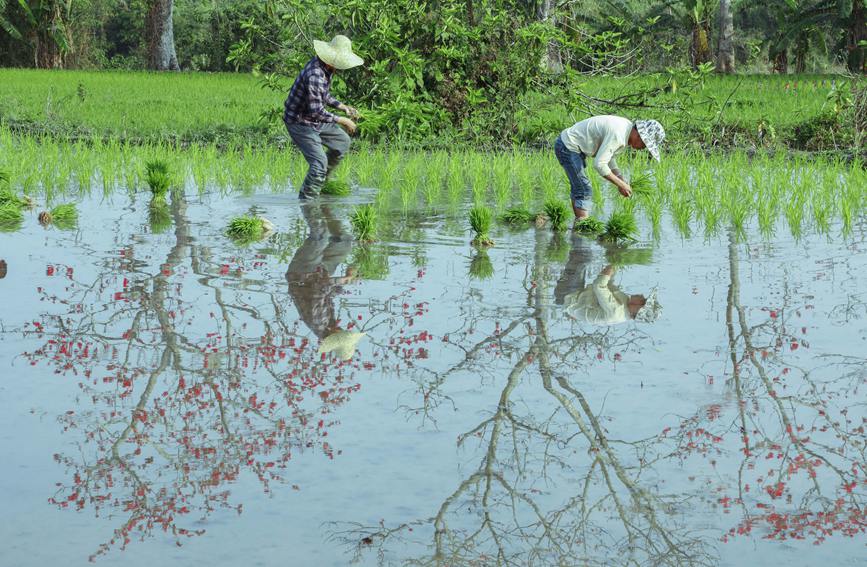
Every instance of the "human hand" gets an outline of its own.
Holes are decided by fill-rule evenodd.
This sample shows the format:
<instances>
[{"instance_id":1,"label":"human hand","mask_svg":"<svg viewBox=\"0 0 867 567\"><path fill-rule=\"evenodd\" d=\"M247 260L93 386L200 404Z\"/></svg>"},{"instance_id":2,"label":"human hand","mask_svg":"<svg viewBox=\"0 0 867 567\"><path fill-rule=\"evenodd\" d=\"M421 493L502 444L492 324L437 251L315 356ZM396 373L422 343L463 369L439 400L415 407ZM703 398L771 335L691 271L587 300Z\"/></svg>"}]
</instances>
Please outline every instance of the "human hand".
<instances>
[{"instance_id":1,"label":"human hand","mask_svg":"<svg viewBox=\"0 0 867 567\"><path fill-rule=\"evenodd\" d=\"M358 119L360 115L357 109L353 107L347 105L343 105L343 110L350 118L354 120Z\"/></svg>"},{"instance_id":2,"label":"human hand","mask_svg":"<svg viewBox=\"0 0 867 567\"><path fill-rule=\"evenodd\" d=\"M627 198L631 197L632 193L632 189L630 185L624 181L618 188L618 190L623 197Z\"/></svg>"},{"instance_id":3,"label":"human hand","mask_svg":"<svg viewBox=\"0 0 867 567\"><path fill-rule=\"evenodd\" d=\"M357 125L351 119L343 117L338 117L337 122L350 136L354 135L357 129Z\"/></svg>"}]
</instances>

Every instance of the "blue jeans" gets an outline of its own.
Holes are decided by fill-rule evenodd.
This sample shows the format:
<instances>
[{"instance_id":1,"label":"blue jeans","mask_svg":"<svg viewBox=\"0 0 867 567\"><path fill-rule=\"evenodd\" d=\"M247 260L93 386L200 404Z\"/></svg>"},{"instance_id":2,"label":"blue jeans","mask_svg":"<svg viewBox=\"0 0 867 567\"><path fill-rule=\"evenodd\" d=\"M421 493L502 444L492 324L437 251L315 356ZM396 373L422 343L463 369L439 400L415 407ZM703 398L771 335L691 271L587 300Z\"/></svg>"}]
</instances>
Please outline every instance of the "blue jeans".
<instances>
[{"instance_id":1,"label":"blue jeans","mask_svg":"<svg viewBox=\"0 0 867 567\"><path fill-rule=\"evenodd\" d=\"M589 211L591 207L592 190L592 186L586 173L586 156L582 153L577 153L568 149L563 142L559 135L554 145L555 155L566 173L570 184L570 196L573 207Z\"/></svg>"},{"instance_id":2,"label":"blue jeans","mask_svg":"<svg viewBox=\"0 0 867 567\"><path fill-rule=\"evenodd\" d=\"M319 130L310 125L291 123L285 125L291 138L308 163L309 169L300 189L299 197L303 199L318 196L327 177L339 163L349 150L351 139L341 127L333 123L323 124ZM327 154L323 146L328 149Z\"/></svg>"}]
</instances>

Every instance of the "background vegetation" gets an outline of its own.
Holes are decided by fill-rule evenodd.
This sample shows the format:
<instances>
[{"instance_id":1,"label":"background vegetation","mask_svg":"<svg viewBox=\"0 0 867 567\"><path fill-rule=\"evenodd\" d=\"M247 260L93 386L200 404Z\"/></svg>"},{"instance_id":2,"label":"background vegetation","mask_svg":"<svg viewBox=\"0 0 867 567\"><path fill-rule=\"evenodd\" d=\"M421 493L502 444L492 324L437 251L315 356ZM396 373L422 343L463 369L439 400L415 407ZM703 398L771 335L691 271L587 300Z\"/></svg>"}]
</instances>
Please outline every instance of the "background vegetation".
<instances>
[{"instance_id":1,"label":"background vegetation","mask_svg":"<svg viewBox=\"0 0 867 567\"><path fill-rule=\"evenodd\" d=\"M437 0L410 2L387 0L211 0L0 0L0 66L96 70L182 69L186 71L243 72L243 76L209 75L175 81L147 74L106 75L85 73L62 76L4 72L0 90L0 120L15 127L57 134L150 137L180 141L271 141L280 135L281 102L299 68L311 55L311 40L346 33L368 64L341 75L333 90L365 111L361 134L371 139L449 144L457 140L486 145L542 142L573 120L596 112L657 116L682 135L682 143L729 144L739 136L752 144L782 143L805 149L852 147L858 134L851 116L858 113L853 102L864 99L855 78L865 72L865 0L772 0L762 3L720 0ZM723 73L813 73L817 75L770 80L709 79L714 70ZM831 76L848 73L849 81Z\"/></svg>"}]
</instances>

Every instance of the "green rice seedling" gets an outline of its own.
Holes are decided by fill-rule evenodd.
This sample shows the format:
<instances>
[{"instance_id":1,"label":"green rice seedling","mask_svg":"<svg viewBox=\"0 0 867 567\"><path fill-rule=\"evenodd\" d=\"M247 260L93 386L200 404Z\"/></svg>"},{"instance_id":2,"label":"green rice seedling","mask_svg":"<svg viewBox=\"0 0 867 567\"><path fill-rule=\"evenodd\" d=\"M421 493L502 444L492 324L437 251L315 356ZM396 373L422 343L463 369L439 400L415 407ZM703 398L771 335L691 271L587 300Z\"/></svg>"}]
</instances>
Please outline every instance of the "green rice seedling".
<instances>
[{"instance_id":1,"label":"green rice seedling","mask_svg":"<svg viewBox=\"0 0 867 567\"><path fill-rule=\"evenodd\" d=\"M690 223L692 216L692 206L689 200L680 193L673 193L671 200L671 210L675 225L678 230L683 236L688 237L691 231L690 227Z\"/></svg>"},{"instance_id":2,"label":"green rice seedling","mask_svg":"<svg viewBox=\"0 0 867 567\"><path fill-rule=\"evenodd\" d=\"M230 221L226 231L227 236L233 240L236 244L246 245L260 240L266 236L271 229L270 224L267 220L257 216L247 215L234 218Z\"/></svg>"},{"instance_id":3,"label":"green rice seedling","mask_svg":"<svg viewBox=\"0 0 867 567\"><path fill-rule=\"evenodd\" d=\"M427 171L426 179L423 185L423 192L425 200L428 205L432 205L439 197L443 184L443 182L447 175L447 155L442 152L436 152L429 161L429 165Z\"/></svg>"},{"instance_id":4,"label":"green rice seedling","mask_svg":"<svg viewBox=\"0 0 867 567\"><path fill-rule=\"evenodd\" d=\"M53 224L58 228L66 230L74 228L76 226L78 219L78 213L75 204L62 204L53 208L50 212Z\"/></svg>"},{"instance_id":5,"label":"green rice seedling","mask_svg":"<svg viewBox=\"0 0 867 567\"><path fill-rule=\"evenodd\" d=\"M465 184L460 159L453 156L448 165L448 174L446 182L448 197L450 202L455 203L459 202L465 188Z\"/></svg>"},{"instance_id":6,"label":"green rice seedling","mask_svg":"<svg viewBox=\"0 0 867 567\"><path fill-rule=\"evenodd\" d=\"M389 258L384 249L380 247L367 244L363 244L355 247L349 265L355 268L357 274L361 279L370 280L385 280L390 272Z\"/></svg>"},{"instance_id":7,"label":"green rice seedling","mask_svg":"<svg viewBox=\"0 0 867 567\"><path fill-rule=\"evenodd\" d=\"M27 196L20 197L8 187L0 187L0 206L8 205L16 207L20 209L23 208L29 208L33 206L33 201Z\"/></svg>"},{"instance_id":8,"label":"green rice seedling","mask_svg":"<svg viewBox=\"0 0 867 567\"><path fill-rule=\"evenodd\" d=\"M154 196L151 201L148 208L148 221L152 234L160 234L168 230L172 225L172 218L169 206L164 196Z\"/></svg>"},{"instance_id":9,"label":"green rice seedling","mask_svg":"<svg viewBox=\"0 0 867 567\"><path fill-rule=\"evenodd\" d=\"M617 242L634 240L638 232L636 220L634 216L625 212L613 212L605 225L605 231L601 236L602 240L610 242Z\"/></svg>"},{"instance_id":10,"label":"green rice seedling","mask_svg":"<svg viewBox=\"0 0 867 567\"><path fill-rule=\"evenodd\" d=\"M491 260L487 252L484 248L476 249L476 252L470 261L469 270L469 274L470 278L478 280L487 280L494 276L494 268Z\"/></svg>"},{"instance_id":11,"label":"green rice seedling","mask_svg":"<svg viewBox=\"0 0 867 567\"><path fill-rule=\"evenodd\" d=\"M605 223L594 217L589 217L576 221L574 225L574 230L582 234L589 235L593 235L593 236L602 234L605 230Z\"/></svg>"},{"instance_id":12,"label":"green rice seedling","mask_svg":"<svg viewBox=\"0 0 867 567\"><path fill-rule=\"evenodd\" d=\"M630 184L634 197L647 197L653 192L653 185L651 177L647 174L641 173L632 178Z\"/></svg>"},{"instance_id":13,"label":"green rice seedling","mask_svg":"<svg viewBox=\"0 0 867 567\"><path fill-rule=\"evenodd\" d=\"M528 209L521 206L508 208L500 217L501 222L517 227L520 226L526 226L535 219L536 215Z\"/></svg>"},{"instance_id":14,"label":"green rice seedling","mask_svg":"<svg viewBox=\"0 0 867 567\"><path fill-rule=\"evenodd\" d=\"M0 231L5 232L14 232L21 228L24 218L20 207L10 203L6 203L4 204L0 204Z\"/></svg>"},{"instance_id":15,"label":"green rice seedling","mask_svg":"<svg viewBox=\"0 0 867 567\"><path fill-rule=\"evenodd\" d=\"M351 188L349 182L336 179L327 179L321 188L321 193L325 195L338 196L347 196L351 194Z\"/></svg>"},{"instance_id":16,"label":"green rice seedling","mask_svg":"<svg viewBox=\"0 0 867 567\"><path fill-rule=\"evenodd\" d=\"M362 242L370 242L374 240L376 236L378 226L378 217L377 208L372 204L366 204L355 208L350 218L350 223L357 239Z\"/></svg>"},{"instance_id":17,"label":"green rice seedling","mask_svg":"<svg viewBox=\"0 0 867 567\"><path fill-rule=\"evenodd\" d=\"M500 210L505 207L511 195L513 185L514 175L510 159L506 156L498 156L494 161L493 182L496 206Z\"/></svg>"},{"instance_id":18,"label":"green rice seedling","mask_svg":"<svg viewBox=\"0 0 867 567\"><path fill-rule=\"evenodd\" d=\"M791 233L795 238L799 238L802 234L804 210L805 206L805 200L802 192L797 192L792 195L785 207L785 214Z\"/></svg>"},{"instance_id":19,"label":"green rice seedling","mask_svg":"<svg viewBox=\"0 0 867 567\"><path fill-rule=\"evenodd\" d=\"M768 199L757 199L757 216L759 231L766 239L774 235L775 228L775 224L778 213L778 204L779 202L777 198L772 198Z\"/></svg>"},{"instance_id":20,"label":"green rice seedling","mask_svg":"<svg viewBox=\"0 0 867 567\"><path fill-rule=\"evenodd\" d=\"M556 199L559 193L560 185L560 172L556 171L551 166L541 168L539 176L539 183L541 190L543 200L546 202L553 199Z\"/></svg>"},{"instance_id":21,"label":"green rice seedling","mask_svg":"<svg viewBox=\"0 0 867 567\"><path fill-rule=\"evenodd\" d=\"M601 178L597 175L588 175L592 189L591 200L595 209L601 211L605 209L606 196L603 190Z\"/></svg>"},{"instance_id":22,"label":"green rice seedling","mask_svg":"<svg viewBox=\"0 0 867 567\"><path fill-rule=\"evenodd\" d=\"M544 202L543 209L551 224L551 228L556 231L560 231L565 230L568 220L570 212L569 206L562 200L555 198L549 198Z\"/></svg>"},{"instance_id":23,"label":"green rice seedling","mask_svg":"<svg viewBox=\"0 0 867 567\"><path fill-rule=\"evenodd\" d=\"M402 182L400 188L401 202L404 210L409 209L412 204L416 201L418 190L422 183L424 168L423 163L417 157L408 161L404 169Z\"/></svg>"},{"instance_id":24,"label":"green rice seedling","mask_svg":"<svg viewBox=\"0 0 867 567\"><path fill-rule=\"evenodd\" d=\"M145 179L153 195L158 196L165 195L168 191L172 184L172 178L169 169L168 163L162 160L155 159L145 163Z\"/></svg>"},{"instance_id":25,"label":"green rice seedling","mask_svg":"<svg viewBox=\"0 0 867 567\"><path fill-rule=\"evenodd\" d=\"M469 211L469 218L471 227L475 234L472 244L476 246L491 246L495 243L488 235L492 222L493 213L488 207L481 205L476 205Z\"/></svg>"},{"instance_id":26,"label":"green rice seedling","mask_svg":"<svg viewBox=\"0 0 867 567\"><path fill-rule=\"evenodd\" d=\"M529 208L533 206L538 190L536 178L536 173L525 154L519 154L518 162L515 168L516 183L518 184L521 204L526 208Z\"/></svg>"}]
</instances>

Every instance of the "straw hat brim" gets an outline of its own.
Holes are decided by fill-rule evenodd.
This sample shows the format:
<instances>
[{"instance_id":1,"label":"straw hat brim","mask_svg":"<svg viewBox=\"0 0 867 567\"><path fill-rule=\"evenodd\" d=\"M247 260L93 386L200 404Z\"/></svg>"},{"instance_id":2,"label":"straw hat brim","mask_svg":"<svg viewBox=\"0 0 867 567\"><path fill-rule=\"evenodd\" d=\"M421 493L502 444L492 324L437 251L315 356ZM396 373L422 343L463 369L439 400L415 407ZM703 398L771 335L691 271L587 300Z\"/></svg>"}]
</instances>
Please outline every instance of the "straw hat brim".
<instances>
[{"instance_id":1,"label":"straw hat brim","mask_svg":"<svg viewBox=\"0 0 867 567\"><path fill-rule=\"evenodd\" d=\"M313 44L315 53L322 61L338 70L344 70L363 65L364 60L350 50L339 50L334 48L330 43L314 39Z\"/></svg>"}]
</instances>

